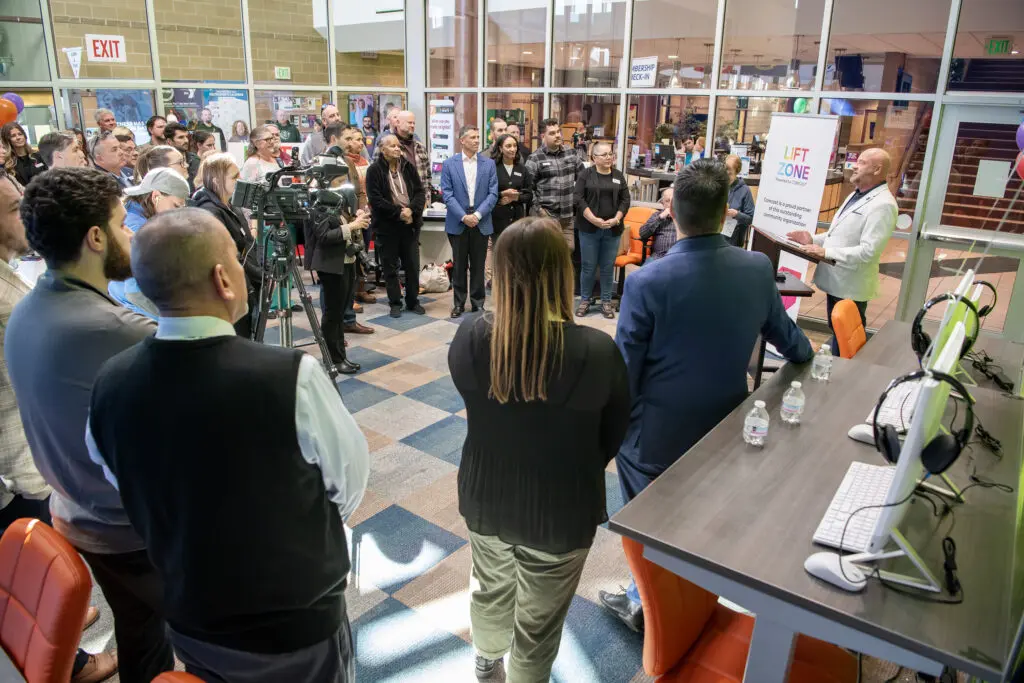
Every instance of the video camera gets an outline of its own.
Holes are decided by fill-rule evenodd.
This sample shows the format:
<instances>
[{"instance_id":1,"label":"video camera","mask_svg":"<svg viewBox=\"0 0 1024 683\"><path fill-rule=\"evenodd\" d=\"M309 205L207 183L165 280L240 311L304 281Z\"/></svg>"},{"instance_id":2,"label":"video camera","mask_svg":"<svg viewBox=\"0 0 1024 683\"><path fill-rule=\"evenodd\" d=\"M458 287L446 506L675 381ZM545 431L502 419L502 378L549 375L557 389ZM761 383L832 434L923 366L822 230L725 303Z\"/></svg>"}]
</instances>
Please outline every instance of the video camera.
<instances>
[{"instance_id":1,"label":"video camera","mask_svg":"<svg viewBox=\"0 0 1024 683\"><path fill-rule=\"evenodd\" d=\"M350 182L335 188L329 187L336 178L348 177L349 167L340 157L326 155L317 157L315 164L305 167L285 167L267 174L264 182L249 182L238 180L230 202L237 207L251 210L258 221L277 223L282 222L296 224L310 218L321 220L329 216L337 217L344 212L353 215L357 207L356 190ZM288 178L288 184L281 184L284 178Z\"/></svg>"}]
</instances>

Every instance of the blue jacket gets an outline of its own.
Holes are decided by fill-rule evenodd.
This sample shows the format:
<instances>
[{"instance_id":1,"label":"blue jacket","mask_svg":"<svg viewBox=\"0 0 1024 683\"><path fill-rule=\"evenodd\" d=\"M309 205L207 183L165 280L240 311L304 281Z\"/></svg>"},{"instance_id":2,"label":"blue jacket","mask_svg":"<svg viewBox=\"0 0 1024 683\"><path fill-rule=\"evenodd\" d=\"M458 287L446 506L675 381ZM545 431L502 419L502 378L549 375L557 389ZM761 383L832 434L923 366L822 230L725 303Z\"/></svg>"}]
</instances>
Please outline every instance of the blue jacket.
<instances>
[{"instance_id":1,"label":"blue jacket","mask_svg":"<svg viewBox=\"0 0 1024 683\"><path fill-rule=\"evenodd\" d=\"M440 188L447 210L445 225L446 233L459 236L467 226L462 222L462 218L468 213L469 199L462 152L443 162ZM476 229L483 235L491 235L493 231L491 213L498 201L498 184L496 168L494 161L478 153L477 158L477 172L475 194L475 210L481 217Z\"/></svg>"},{"instance_id":2,"label":"blue jacket","mask_svg":"<svg viewBox=\"0 0 1024 683\"><path fill-rule=\"evenodd\" d=\"M128 201L125 206L126 210L125 225L132 233L136 233L148 220L143 213L143 208L141 204L135 201Z\"/></svg>"},{"instance_id":3,"label":"blue jacket","mask_svg":"<svg viewBox=\"0 0 1024 683\"><path fill-rule=\"evenodd\" d=\"M635 271L626 279L615 340L626 362L633 401L630 424L618 456L658 473L670 466L747 397L747 370L758 335L762 335L792 362L807 362L814 356L810 343L786 312L776 286L773 269L766 255L733 247L719 234L680 239L662 258Z\"/></svg>"}]
</instances>

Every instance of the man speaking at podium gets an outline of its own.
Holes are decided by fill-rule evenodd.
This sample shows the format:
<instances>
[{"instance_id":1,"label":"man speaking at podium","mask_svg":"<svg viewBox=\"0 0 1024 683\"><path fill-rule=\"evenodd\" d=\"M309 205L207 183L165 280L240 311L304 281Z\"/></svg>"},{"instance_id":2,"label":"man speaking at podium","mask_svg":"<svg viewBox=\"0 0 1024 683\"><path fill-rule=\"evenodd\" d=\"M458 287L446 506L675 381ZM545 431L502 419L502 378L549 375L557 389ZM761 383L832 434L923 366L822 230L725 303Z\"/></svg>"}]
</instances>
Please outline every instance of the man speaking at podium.
<instances>
[{"instance_id":1,"label":"man speaking at podium","mask_svg":"<svg viewBox=\"0 0 1024 683\"><path fill-rule=\"evenodd\" d=\"M787 238L806 246L805 251L812 256L835 261L835 266L820 262L815 270L814 284L827 294L827 323L832 330L832 312L836 303L843 299L853 300L856 304L865 327L867 301L877 297L879 288L879 264L881 255L895 228L898 206L886 183L891 164L889 154L880 148L870 148L859 155L850 180L855 190L844 202L833 219L827 232L813 236L806 231L789 232ZM834 336L830 341L833 354L839 356L838 345Z\"/></svg>"}]
</instances>

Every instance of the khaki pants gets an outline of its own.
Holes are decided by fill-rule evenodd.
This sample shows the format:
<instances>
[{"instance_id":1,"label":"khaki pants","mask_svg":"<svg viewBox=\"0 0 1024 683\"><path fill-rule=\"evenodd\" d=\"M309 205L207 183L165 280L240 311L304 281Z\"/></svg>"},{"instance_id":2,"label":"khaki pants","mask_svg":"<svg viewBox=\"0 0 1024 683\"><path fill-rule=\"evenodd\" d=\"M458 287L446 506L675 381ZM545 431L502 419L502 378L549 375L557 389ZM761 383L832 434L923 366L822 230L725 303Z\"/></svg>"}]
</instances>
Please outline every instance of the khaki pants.
<instances>
[{"instance_id":1,"label":"khaki pants","mask_svg":"<svg viewBox=\"0 0 1024 683\"><path fill-rule=\"evenodd\" d=\"M506 678L507 683L547 683L559 648L564 621L581 576L589 548L562 554L552 554L522 546L511 546L492 536L484 536L470 532L472 559L470 614L474 647L481 656L495 661L511 651Z\"/></svg>"}]
</instances>

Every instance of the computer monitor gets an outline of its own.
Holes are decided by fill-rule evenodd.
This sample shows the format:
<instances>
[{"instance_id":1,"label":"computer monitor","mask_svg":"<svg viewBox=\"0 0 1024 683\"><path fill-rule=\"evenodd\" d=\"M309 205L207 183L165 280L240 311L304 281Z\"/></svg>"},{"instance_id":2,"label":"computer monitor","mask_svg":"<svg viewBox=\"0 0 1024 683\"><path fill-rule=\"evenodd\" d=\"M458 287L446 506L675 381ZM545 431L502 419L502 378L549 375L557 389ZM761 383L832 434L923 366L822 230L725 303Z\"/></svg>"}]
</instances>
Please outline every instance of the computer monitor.
<instances>
[{"instance_id":1,"label":"computer monitor","mask_svg":"<svg viewBox=\"0 0 1024 683\"><path fill-rule=\"evenodd\" d=\"M969 330L972 336L976 333L975 326L979 323L963 301L949 301L946 306L938 331L934 336L931 350L926 355L925 367L931 369L939 349L943 349L957 323L962 322L965 327L965 332ZM958 296L967 297L970 289L974 283L975 273L972 269L967 269L953 293Z\"/></svg>"},{"instance_id":2,"label":"computer monitor","mask_svg":"<svg viewBox=\"0 0 1024 683\"><path fill-rule=\"evenodd\" d=\"M889 541L891 532L898 527L909 505L909 496L925 473L921 460L921 451L939 432L951 388L949 384L931 379L923 379L906 439L902 446L891 485L885 500L887 507L883 508L876 524L867 552L872 553L881 552ZM949 375L956 364L965 336L965 328L963 322L958 322L928 368Z\"/></svg>"},{"instance_id":3,"label":"computer monitor","mask_svg":"<svg viewBox=\"0 0 1024 683\"><path fill-rule=\"evenodd\" d=\"M675 159L675 150L674 146L670 144L657 143L653 145L654 156L655 160L667 163Z\"/></svg>"}]
</instances>

